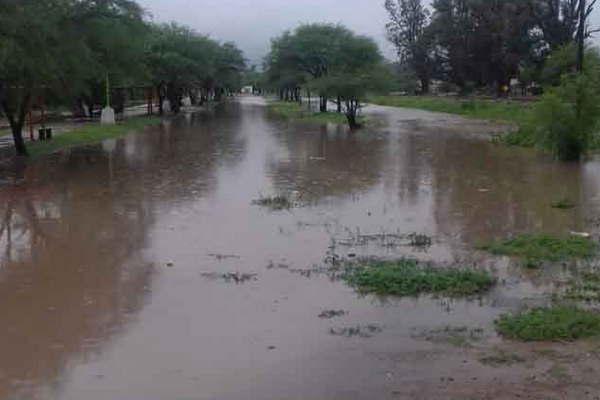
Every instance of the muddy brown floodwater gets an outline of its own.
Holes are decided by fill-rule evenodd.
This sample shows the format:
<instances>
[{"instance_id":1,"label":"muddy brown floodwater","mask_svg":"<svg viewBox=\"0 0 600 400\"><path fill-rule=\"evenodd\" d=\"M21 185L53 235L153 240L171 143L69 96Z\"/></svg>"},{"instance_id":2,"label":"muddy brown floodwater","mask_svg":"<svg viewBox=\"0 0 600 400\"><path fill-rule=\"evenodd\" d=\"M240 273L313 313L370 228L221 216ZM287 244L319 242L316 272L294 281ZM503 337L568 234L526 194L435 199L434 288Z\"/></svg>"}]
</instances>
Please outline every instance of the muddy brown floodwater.
<instances>
[{"instance_id":1,"label":"muddy brown floodwater","mask_svg":"<svg viewBox=\"0 0 600 400\"><path fill-rule=\"evenodd\" d=\"M136 400L205 399L249 400L366 399L597 399L599 395L600 345L594 341L571 344L518 344L502 340L494 333L493 320L500 314L530 304L544 304L555 288L556 277L567 273L563 266L530 273L504 258L492 258L473 250L479 241L521 232L597 231L600 200L600 161L563 165L531 151L492 145L487 135L498 127L440 114L371 106L367 111L383 123L354 135L336 126L316 126L283 121L269 115L260 98L249 97L171 121L154 130L55 155L22 168L2 170L0 193L0 399ZM357 295L353 289L325 273L325 259L355 256L408 257L488 268L501 282L489 295L471 300L378 298ZM291 193L298 207L276 212L251 204L256 198L277 193ZM393 241L396 234L422 233L434 238L429 249L415 249ZM549 204L566 196L578 206L571 210L555 210ZM375 240L360 240L374 234Z\"/></svg>"}]
</instances>

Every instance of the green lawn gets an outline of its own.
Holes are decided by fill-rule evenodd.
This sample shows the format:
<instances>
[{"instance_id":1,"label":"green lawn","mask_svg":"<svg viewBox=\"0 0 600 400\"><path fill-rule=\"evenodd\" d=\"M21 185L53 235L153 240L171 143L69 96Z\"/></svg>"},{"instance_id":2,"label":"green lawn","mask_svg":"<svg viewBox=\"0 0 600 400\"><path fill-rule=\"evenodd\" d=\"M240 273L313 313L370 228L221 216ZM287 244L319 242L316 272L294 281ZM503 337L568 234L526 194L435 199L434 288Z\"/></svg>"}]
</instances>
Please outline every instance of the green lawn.
<instances>
[{"instance_id":1,"label":"green lawn","mask_svg":"<svg viewBox=\"0 0 600 400\"><path fill-rule=\"evenodd\" d=\"M430 111L461 115L465 117L502 122L514 123L520 125L526 122L530 117L532 109L531 104L527 103L505 100L488 100L448 97L416 96L373 96L368 99L370 103L387 106L421 109Z\"/></svg>"},{"instance_id":2,"label":"green lawn","mask_svg":"<svg viewBox=\"0 0 600 400\"><path fill-rule=\"evenodd\" d=\"M93 124L86 125L71 131L56 135L49 141L38 141L28 144L28 150L31 157L36 157L55 152L59 150L76 146L97 143L107 139L120 137L132 132L143 130L146 126L154 126L161 123L161 118L155 117L136 117L124 121L112 126Z\"/></svg>"}]
</instances>

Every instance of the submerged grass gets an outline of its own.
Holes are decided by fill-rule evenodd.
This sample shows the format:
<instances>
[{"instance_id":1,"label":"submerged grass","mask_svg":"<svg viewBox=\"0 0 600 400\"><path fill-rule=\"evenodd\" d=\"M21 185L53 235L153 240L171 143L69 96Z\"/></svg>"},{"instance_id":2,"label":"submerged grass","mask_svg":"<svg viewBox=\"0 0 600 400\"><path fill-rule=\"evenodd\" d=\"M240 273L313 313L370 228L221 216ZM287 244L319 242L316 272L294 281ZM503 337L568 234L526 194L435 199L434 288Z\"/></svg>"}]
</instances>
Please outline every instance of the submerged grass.
<instances>
[{"instance_id":1,"label":"submerged grass","mask_svg":"<svg viewBox=\"0 0 600 400\"><path fill-rule=\"evenodd\" d=\"M562 340L571 341L583 338L600 336L600 315L590 311L571 306L554 306L547 308L540 308L531 310L514 315L507 314L500 317L496 322L496 327L499 333L505 337L525 341L549 341Z\"/></svg>"},{"instance_id":2,"label":"submerged grass","mask_svg":"<svg viewBox=\"0 0 600 400\"><path fill-rule=\"evenodd\" d=\"M284 210L292 208L293 204L289 197L285 195L281 194L280 195L270 196L262 196L258 199L253 201L252 204L268 208L277 211Z\"/></svg>"},{"instance_id":3,"label":"submerged grass","mask_svg":"<svg viewBox=\"0 0 600 400\"><path fill-rule=\"evenodd\" d=\"M579 279L571 281L569 286L565 293L564 297L571 300L588 302L589 303L596 303L600 302L600 273L590 273L584 273Z\"/></svg>"},{"instance_id":4,"label":"submerged grass","mask_svg":"<svg viewBox=\"0 0 600 400\"><path fill-rule=\"evenodd\" d=\"M472 118L515 123L520 125L530 118L531 108L529 104L521 102L502 100L489 100L449 97L417 96L373 96L368 100L372 103L387 106L421 109L430 111L447 113L460 115L465 117Z\"/></svg>"},{"instance_id":5,"label":"submerged grass","mask_svg":"<svg viewBox=\"0 0 600 400\"><path fill-rule=\"evenodd\" d=\"M138 117L125 120L115 125L108 125L92 124L83 126L74 130L55 136L51 141L39 141L29 144L28 151L32 157L37 157L42 155L49 154L64 149L76 146L98 143L104 140L123 136L131 132L141 130L148 126L160 125L162 119L157 117Z\"/></svg>"},{"instance_id":6,"label":"submerged grass","mask_svg":"<svg viewBox=\"0 0 600 400\"><path fill-rule=\"evenodd\" d=\"M302 105L296 102L286 102L278 101L276 102L269 103L268 108L273 114L287 119L298 120L322 124L326 123L343 124L347 124L346 116L342 113L332 112L328 112L324 113L311 111ZM359 118L359 122L364 123L364 119Z\"/></svg>"},{"instance_id":7,"label":"submerged grass","mask_svg":"<svg viewBox=\"0 0 600 400\"><path fill-rule=\"evenodd\" d=\"M562 238L539 234L541 235L520 235L511 239L493 242L479 247L480 249L485 250L493 254L500 255L516 256L527 260L527 265L534 266L544 261L550 261L555 262L565 260L592 257L597 249L597 245L590 239L576 236L560 237Z\"/></svg>"},{"instance_id":8,"label":"submerged grass","mask_svg":"<svg viewBox=\"0 0 600 400\"><path fill-rule=\"evenodd\" d=\"M489 289L494 284L494 280L488 273L473 270L449 268L447 269L437 268L427 265L422 265L416 260L405 259L391 262L377 262L361 267L351 268L344 278L349 284L355 287L362 293L372 293L380 295L409 296L416 296L420 294L439 294L451 296L466 296L481 293Z\"/></svg>"}]
</instances>

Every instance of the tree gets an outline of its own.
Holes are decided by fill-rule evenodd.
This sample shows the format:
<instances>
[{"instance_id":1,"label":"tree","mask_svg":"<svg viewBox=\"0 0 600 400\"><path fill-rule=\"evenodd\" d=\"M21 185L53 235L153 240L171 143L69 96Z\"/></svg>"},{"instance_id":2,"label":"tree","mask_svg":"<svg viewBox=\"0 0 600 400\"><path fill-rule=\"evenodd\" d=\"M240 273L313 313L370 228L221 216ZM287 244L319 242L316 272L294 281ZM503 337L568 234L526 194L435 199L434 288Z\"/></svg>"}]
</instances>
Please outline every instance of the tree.
<instances>
[{"instance_id":1,"label":"tree","mask_svg":"<svg viewBox=\"0 0 600 400\"><path fill-rule=\"evenodd\" d=\"M390 21L386 26L389 41L393 43L396 48L400 63L410 65L421 83L421 93L428 93L431 79L434 67L434 62L432 57L433 39L427 28L429 23L429 10L425 8L420 0L385 0L385 7L389 15Z\"/></svg>"},{"instance_id":2,"label":"tree","mask_svg":"<svg viewBox=\"0 0 600 400\"><path fill-rule=\"evenodd\" d=\"M300 83L307 78L316 79L326 76L342 62L338 57L345 42L352 39L353 33L342 25L322 24L304 24L292 32L286 32L281 36L272 40L271 51L266 60L267 70L272 70L271 77L278 78L295 76L294 80ZM328 99L324 93L320 93L320 112L326 112Z\"/></svg>"},{"instance_id":3,"label":"tree","mask_svg":"<svg viewBox=\"0 0 600 400\"><path fill-rule=\"evenodd\" d=\"M0 108L9 120L17 154L28 155L22 132L31 101L37 96L70 98L85 88L90 81L98 80L100 70L101 76L125 64L123 61L131 54L123 50L132 44L124 44L115 35L107 37L102 34L128 23L142 24L142 13L137 3L127 0L105 0L101 1L85 0L5 0L0 3Z\"/></svg>"},{"instance_id":4,"label":"tree","mask_svg":"<svg viewBox=\"0 0 600 400\"><path fill-rule=\"evenodd\" d=\"M356 118L359 110L368 93L381 90L390 80L389 75L389 69L382 64L382 58L377 45L372 39L352 34L342 45L337 56L338 64L328 74L317 79L312 83L313 87L326 96L337 98L343 108L350 128L355 129L361 127Z\"/></svg>"},{"instance_id":5,"label":"tree","mask_svg":"<svg viewBox=\"0 0 600 400\"><path fill-rule=\"evenodd\" d=\"M195 100L200 90L202 102L212 98L219 100L222 93L239 90L241 83L241 75L245 67L245 61L242 52L232 43L220 44L206 36L199 34L187 27L172 23L153 26L146 53L146 63L150 71L150 79L159 96L159 112L163 112L162 105L164 100L168 99L172 109L175 113L179 112L183 96L187 94Z\"/></svg>"}]
</instances>

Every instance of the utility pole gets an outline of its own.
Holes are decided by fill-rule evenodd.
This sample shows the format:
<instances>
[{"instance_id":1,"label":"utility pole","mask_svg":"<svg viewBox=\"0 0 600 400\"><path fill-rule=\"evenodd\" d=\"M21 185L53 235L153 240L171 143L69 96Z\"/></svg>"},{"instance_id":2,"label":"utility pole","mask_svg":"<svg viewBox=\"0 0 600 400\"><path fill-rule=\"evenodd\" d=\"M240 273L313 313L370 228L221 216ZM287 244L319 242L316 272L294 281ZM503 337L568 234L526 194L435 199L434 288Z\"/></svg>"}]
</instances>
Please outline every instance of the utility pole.
<instances>
[{"instance_id":1,"label":"utility pole","mask_svg":"<svg viewBox=\"0 0 600 400\"><path fill-rule=\"evenodd\" d=\"M578 46L577 57L577 72L579 73L583 72L584 56L585 35L586 15L586 0L579 0L579 22L577 34L577 42Z\"/></svg>"}]
</instances>

